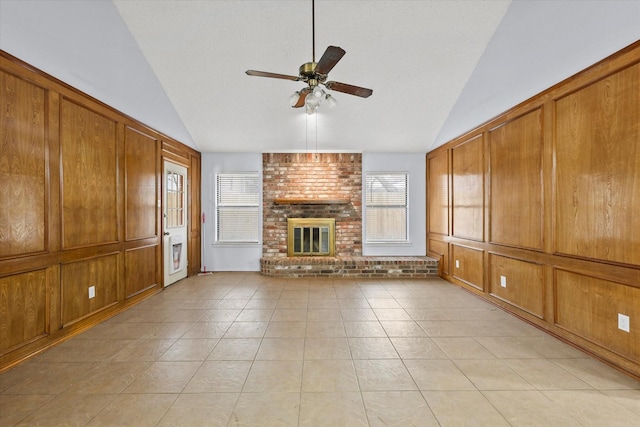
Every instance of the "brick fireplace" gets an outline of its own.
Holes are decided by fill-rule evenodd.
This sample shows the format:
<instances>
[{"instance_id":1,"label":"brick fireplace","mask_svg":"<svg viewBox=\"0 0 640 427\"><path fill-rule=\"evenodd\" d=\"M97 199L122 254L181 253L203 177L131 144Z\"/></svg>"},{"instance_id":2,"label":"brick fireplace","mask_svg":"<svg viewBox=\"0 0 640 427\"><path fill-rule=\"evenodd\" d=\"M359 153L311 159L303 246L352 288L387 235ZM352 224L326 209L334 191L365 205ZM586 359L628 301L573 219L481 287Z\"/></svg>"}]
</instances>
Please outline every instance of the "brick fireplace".
<instances>
[{"instance_id":1,"label":"brick fireplace","mask_svg":"<svg viewBox=\"0 0 640 427\"><path fill-rule=\"evenodd\" d=\"M362 256L362 155L358 153L264 153L263 161L263 258L278 257L287 257L287 218L335 218L335 257Z\"/></svg>"},{"instance_id":2,"label":"brick fireplace","mask_svg":"<svg viewBox=\"0 0 640 427\"><path fill-rule=\"evenodd\" d=\"M263 243L261 263L261 273L271 276L301 277L312 276L423 278L438 276L438 261L427 257L362 257L362 153L264 153L263 158ZM288 256L288 218L335 218L335 233L334 256Z\"/></svg>"}]
</instances>

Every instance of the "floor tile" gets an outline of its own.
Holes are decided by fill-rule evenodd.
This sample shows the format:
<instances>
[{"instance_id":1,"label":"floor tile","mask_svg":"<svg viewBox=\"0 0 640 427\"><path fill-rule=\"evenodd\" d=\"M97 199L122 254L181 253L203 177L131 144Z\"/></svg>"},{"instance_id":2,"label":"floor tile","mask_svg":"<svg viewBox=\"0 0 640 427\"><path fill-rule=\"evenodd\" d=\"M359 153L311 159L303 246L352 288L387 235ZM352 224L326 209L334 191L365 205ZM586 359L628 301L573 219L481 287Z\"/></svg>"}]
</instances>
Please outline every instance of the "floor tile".
<instances>
[{"instance_id":1,"label":"floor tile","mask_svg":"<svg viewBox=\"0 0 640 427\"><path fill-rule=\"evenodd\" d=\"M182 335L182 339L207 339L219 338L223 337L225 333L231 324L231 322L200 322L193 325Z\"/></svg>"},{"instance_id":2,"label":"floor tile","mask_svg":"<svg viewBox=\"0 0 640 427\"><path fill-rule=\"evenodd\" d=\"M412 337L407 338L399 337L392 337L391 341L399 356L403 359L448 359L447 355L439 348L431 338L421 337L416 338Z\"/></svg>"},{"instance_id":3,"label":"floor tile","mask_svg":"<svg viewBox=\"0 0 640 427\"><path fill-rule=\"evenodd\" d=\"M464 426L475 427L506 427L510 424L479 391L423 391L422 393L441 426L446 427L460 427Z\"/></svg>"},{"instance_id":4,"label":"floor tile","mask_svg":"<svg viewBox=\"0 0 640 427\"><path fill-rule=\"evenodd\" d=\"M257 361L253 363L245 384L242 391L252 393L277 392L300 392L301 388L302 372L302 360L272 361Z\"/></svg>"},{"instance_id":5,"label":"floor tile","mask_svg":"<svg viewBox=\"0 0 640 427\"><path fill-rule=\"evenodd\" d=\"M347 337L387 337L387 333L382 326L379 321L347 321L349 322L344 322L344 326Z\"/></svg>"},{"instance_id":6,"label":"floor tile","mask_svg":"<svg viewBox=\"0 0 640 427\"><path fill-rule=\"evenodd\" d=\"M47 426L64 425L86 425L112 401L116 398L116 395L102 394L72 395L68 394L57 396L47 402L30 415L22 420L17 425L28 426L49 425ZM2 412L8 409L4 406Z\"/></svg>"},{"instance_id":7,"label":"floor tile","mask_svg":"<svg viewBox=\"0 0 640 427\"><path fill-rule=\"evenodd\" d=\"M224 338L262 338L267 328L268 322L262 322L257 321L253 322L234 322L225 333Z\"/></svg>"},{"instance_id":8,"label":"floor tile","mask_svg":"<svg viewBox=\"0 0 640 427\"><path fill-rule=\"evenodd\" d=\"M121 394L116 397L98 414L87 425L93 427L101 426L108 427L120 425L127 425L144 427L149 426L155 426L159 422L178 396L177 394L162 394L155 393L151 394L135 394L129 395Z\"/></svg>"},{"instance_id":9,"label":"floor tile","mask_svg":"<svg viewBox=\"0 0 640 427\"><path fill-rule=\"evenodd\" d=\"M55 395L20 394L0 394L0 408L5 408L0 411L0 425L5 426L12 426L17 424L35 411L49 401L55 398Z\"/></svg>"},{"instance_id":10,"label":"floor tile","mask_svg":"<svg viewBox=\"0 0 640 427\"><path fill-rule=\"evenodd\" d=\"M591 389L593 388L565 370L559 367L550 361L543 359L507 359L503 362L538 390L562 390Z\"/></svg>"},{"instance_id":11,"label":"floor tile","mask_svg":"<svg viewBox=\"0 0 640 427\"><path fill-rule=\"evenodd\" d=\"M324 322L307 322L306 335L308 337L345 337L346 335L343 323L340 321L328 321Z\"/></svg>"},{"instance_id":12,"label":"floor tile","mask_svg":"<svg viewBox=\"0 0 640 427\"><path fill-rule=\"evenodd\" d=\"M418 427L439 426L439 424L421 393L417 391L388 391L384 392L363 392L362 394L370 427L410 427L414 426Z\"/></svg>"},{"instance_id":13,"label":"floor tile","mask_svg":"<svg viewBox=\"0 0 640 427\"><path fill-rule=\"evenodd\" d=\"M635 380L608 366L593 359L582 359L551 359L554 363L593 387L602 390L625 389L636 389L640 390L640 381Z\"/></svg>"},{"instance_id":14,"label":"floor tile","mask_svg":"<svg viewBox=\"0 0 640 427\"><path fill-rule=\"evenodd\" d=\"M194 374L201 366L201 362L154 362L146 369L130 384L125 388L124 393L178 393L182 392L186 385L191 379Z\"/></svg>"},{"instance_id":15,"label":"floor tile","mask_svg":"<svg viewBox=\"0 0 640 427\"><path fill-rule=\"evenodd\" d=\"M464 360L456 360L455 363L458 367L475 386L479 390L531 390L535 387L519 375L504 362L497 359L490 359L472 360L466 359Z\"/></svg>"},{"instance_id":16,"label":"floor tile","mask_svg":"<svg viewBox=\"0 0 640 427\"><path fill-rule=\"evenodd\" d=\"M242 393L240 396L228 426L231 427L252 427L256 426L267 427L297 427L300 403L300 392L294 392L288 393L286 392L269 391L258 393Z\"/></svg>"},{"instance_id":17,"label":"floor tile","mask_svg":"<svg viewBox=\"0 0 640 427\"><path fill-rule=\"evenodd\" d=\"M414 321L380 321L381 324L389 337L426 337L427 335L421 327Z\"/></svg>"},{"instance_id":18,"label":"floor tile","mask_svg":"<svg viewBox=\"0 0 640 427\"><path fill-rule=\"evenodd\" d=\"M202 361L206 359L218 341L218 339L179 339L164 353L162 355L158 360L163 361Z\"/></svg>"},{"instance_id":19,"label":"floor tile","mask_svg":"<svg viewBox=\"0 0 640 427\"><path fill-rule=\"evenodd\" d=\"M347 391L359 391L359 388L354 366L352 360L305 360L303 367L302 388L302 392L324 392Z\"/></svg>"},{"instance_id":20,"label":"floor tile","mask_svg":"<svg viewBox=\"0 0 640 427\"><path fill-rule=\"evenodd\" d=\"M222 338L216 345L209 355L207 360L254 360L262 341L260 338Z\"/></svg>"},{"instance_id":21,"label":"floor tile","mask_svg":"<svg viewBox=\"0 0 640 427\"><path fill-rule=\"evenodd\" d=\"M313 359L318 360L351 359L351 351L347 339L344 337L307 337L305 343L304 360L311 360Z\"/></svg>"},{"instance_id":22,"label":"floor tile","mask_svg":"<svg viewBox=\"0 0 640 427\"><path fill-rule=\"evenodd\" d=\"M256 360L303 360L305 342L304 338L264 338L261 343L260 347L256 356Z\"/></svg>"},{"instance_id":23,"label":"floor tile","mask_svg":"<svg viewBox=\"0 0 640 427\"><path fill-rule=\"evenodd\" d=\"M269 324L264 335L265 338L275 338L296 337L300 337L304 338L306 334L306 322L302 321L273 321L269 323Z\"/></svg>"},{"instance_id":24,"label":"floor tile","mask_svg":"<svg viewBox=\"0 0 640 427\"><path fill-rule=\"evenodd\" d=\"M175 401L158 424L159 427L169 427L180 426L189 427L202 426L223 427L227 426L239 397L239 393L205 393L203 394L181 394Z\"/></svg>"},{"instance_id":25,"label":"floor tile","mask_svg":"<svg viewBox=\"0 0 640 427\"><path fill-rule=\"evenodd\" d=\"M299 426L320 427L349 427L368 426L367 420L361 394L357 392L308 393L303 392L301 396L300 407L300 419Z\"/></svg>"},{"instance_id":26,"label":"floor tile","mask_svg":"<svg viewBox=\"0 0 640 427\"><path fill-rule=\"evenodd\" d=\"M607 398L607 396L597 391L589 390L563 390L559 391L543 391L544 395L557 404L561 406L564 411L579 422L582 426L613 426L630 427L640 425L640 416L628 410L613 399Z\"/></svg>"},{"instance_id":27,"label":"floor tile","mask_svg":"<svg viewBox=\"0 0 640 427\"><path fill-rule=\"evenodd\" d=\"M482 393L505 418L512 426L528 426L532 427L547 426L555 426L578 427L582 425L575 419L559 404L553 401L539 391L486 391Z\"/></svg>"},{"instance_id":28,"label":"floor tile","mask_svg":"<svg viewBox=\"0 0 640 427\"><path fill-rule=\"evenodd\" d=\"M434 337L433 340L451 360L461 359L492 359L496 357L472 337Z\"/></svg>"},{"instance_id":29,"label":"floor tile","mask_svg":"<svg viewBox=\"0 0 640 427\"><path fill-rule=\"evenodd\" d=\"M351 353L353 359L392 359L399 358L398 352L395 349L389 338L348 338L349 345Z\"/></svg>"},{"instance_id":30,"label":"floor tile","mask_svg":"<svg viewBox=\"0 0 640 427\"><path fill-rule=\"evenodd\" d=\"M419 280L314 278L294 279L272 278L255 273L221 272L185 279L120 314L15 367L0 374L0 425L72 424L76 425L295 426L414 426L570 426L640 426L640 383L465 291L439 279Z\"/></svg>"},{"instance_id":31,"label":"floor tile","mask_svg":"<svg viewBox=\"0 0 640 427\"><path fill-rule=\"evenodd\" d=\"M441 360L416 359L412 360L404 360L405 364L415 382L420 390L475 390L474 386L469 380L458 368L455 364L448 360Z\"/></svg>"},{"instance_id":32,"label":"floor tile","mask_svg":"<svg viewBox=\"0 0 640 427\"><path fill-rule=\"evenodd\" d=\"M389 360L354 360L354 363L361 391L388 391L417 390L416 385L402 361L394 358Z\"/></svg>"}]
</instances>

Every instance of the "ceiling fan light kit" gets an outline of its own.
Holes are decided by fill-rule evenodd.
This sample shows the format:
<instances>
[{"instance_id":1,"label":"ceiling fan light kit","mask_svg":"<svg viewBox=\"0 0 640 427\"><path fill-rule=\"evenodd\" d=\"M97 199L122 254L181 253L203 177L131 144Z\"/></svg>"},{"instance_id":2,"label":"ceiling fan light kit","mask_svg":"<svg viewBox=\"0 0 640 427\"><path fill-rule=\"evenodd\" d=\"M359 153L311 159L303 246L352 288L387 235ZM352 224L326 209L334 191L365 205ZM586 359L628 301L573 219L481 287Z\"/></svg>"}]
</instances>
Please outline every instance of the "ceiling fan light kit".
<instances>
[{"instance_id":1,"label":"ceiling fan light kit","mask_svg":"<svg viewBox=\"0 0 640 427\"><path fill-rule=\"evenodd\" d=\"M307 114L314 114L323 98L332 109L337 104L337 100L323 89L320 85L328 90L332 90L364 98L371 96L373 90L361 87L333 81L327 81L328 74L346 53L342 48L335 46L329 46L316 64L315 59L315 0L312 0L312 61L302 64L299 68L299 75L295 76L252 70L247 70L246 75L306 82L307 87L295 92L290 98L290 105L294 108L305 106Z\"/></svg>"}]
</instances>

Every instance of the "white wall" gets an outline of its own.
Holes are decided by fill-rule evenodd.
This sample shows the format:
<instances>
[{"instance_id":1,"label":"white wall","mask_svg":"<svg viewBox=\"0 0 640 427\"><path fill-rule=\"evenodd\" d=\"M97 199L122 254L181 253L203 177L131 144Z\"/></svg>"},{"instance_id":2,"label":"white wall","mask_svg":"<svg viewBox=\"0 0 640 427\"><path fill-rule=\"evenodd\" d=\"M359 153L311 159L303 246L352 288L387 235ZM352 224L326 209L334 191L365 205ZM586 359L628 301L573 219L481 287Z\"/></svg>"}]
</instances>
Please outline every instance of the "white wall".
<instances>
[{"instance_id":1,"label":"white wall","mask_svg":"<svg viewBox=\"0 0 640 427\"><path fill-rule=\"evenodd\" d=\"M426 155L422 153L401 154L397 153L363 153L363 203L363 255L368 256L424 256L426 251ZM365 243L364 238L364 231L366 226L365 201L364 189L366 188L365 177L367 172L409 172L409 178L409 243Z\"/></svg>"},{"instance_id":2,"label":"white wall","mask_svg":"<svg viewBox=\"0 0 640 427\"><path fill-rule=\"evenodd\" d=\"M588 1L566 0L514 0L510 6L443 125L431 149L439 146L481 124L525 100L571 76L640 39L640 0L594 0Z\"/></svg>"},{"instance_id":3,"label":"white wall","mask_svg":"<svg viewBox=\"0 0 640 427\"><path fill-rule=\"evenodd\" d=\"M190 135L140 49L111 1L100 1L0 0L0 48L14 56L149 126L193 148L197 148Z\"/></svg>"},{"instance_id":4,"label":"white wall","mask_svg":"<svg viewBox=\"0 0 640 427\"><path fill-rule=\"evenodd\" d=\"M202 207L206 220L205 225L202 231L203 241L202 267L208 271L260 271L260 258L262 254L262 234L260 230L260 241L256 243L215 243L215 177L218 172L258 172L262 181L262 155L258 153L244 153L240 154L220 153L202 153Z\"/></svg>"}]
</instances>

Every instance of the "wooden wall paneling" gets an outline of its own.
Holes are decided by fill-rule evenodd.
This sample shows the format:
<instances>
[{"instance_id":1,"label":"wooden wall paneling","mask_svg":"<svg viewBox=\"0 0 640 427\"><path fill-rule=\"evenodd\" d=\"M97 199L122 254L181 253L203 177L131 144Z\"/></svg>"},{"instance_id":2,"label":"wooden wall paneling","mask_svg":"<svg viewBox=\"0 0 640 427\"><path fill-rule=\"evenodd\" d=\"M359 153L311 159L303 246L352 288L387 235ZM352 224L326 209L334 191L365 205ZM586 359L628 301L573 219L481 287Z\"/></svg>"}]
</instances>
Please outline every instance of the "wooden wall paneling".
<instances>
[{"instance_id":1,"label":"wooden wall paneling","mask_svg":"<svg viewBox=\"0 0 640 427\"><path fill-rule=\"evenodd\" d=\"M61 269L60 264L54 264L48 266L46 270L47 272L47 282L48 288L47 292L48 300L48 309L49 309L47 318L48 330L53 336L57 332L62 329L61 300Z\"/></svg>"},{"instance_id":2,"label":"wooden wall paneling","mask_svg":"<svg viewBox=\"0 0 640 427\"><path fill-rule=\"evenodd\" d=\"M544 318L544 306L545 288L543 270L543 266L533 263L489 253L490 271L489 292L494 296L534 315L540 318Z\"/></svg>"},{"instance_id":3,"label":"wooden wall paneling","mask_svg":"<svg viewBox=\"0 0 640 427\"><path fill-rule=\"evenodd\" d=\"M446 242L431 238L428 238L428 253L433 257L440 260L439 267L440 273L450 275L449 250L449 246L447 242Z\"/></svg>"},{"instance_id":4,"label":"wooden wall paneling","mask_svg":"<svg viewBox=\"0 0 640 427\"><path fill-rule=\"evenodd\" d=\"M571 271L556 269L554 287L556 295L556 324L592 342L596 343L633 361L637 364L640 360L640 288L633 287ZM630 328L629 333L618 328L618 314L628 316L630 321Z\"/></svg>"},{"instance_id":5,"label":"wooden wall paneling","mask_svg":"<svg viewBox=\"0 0 640 427\"><path fill-rule=\"evenodd\" d=\"M443 150L433 156L427 157L427 218L428 232L444 235L449 235L449 171L448 150Z\"/></svg>"},{"instance_id":6,"label":"wooden wall paneling","mask_svg":"<svg viewBox=\"0 0 640 427\"><path fill-rule=\"evenodd\" d=\"M621 369L640 378L638 294L640 290L640 179L640 45L639 41L588 69L552 87L427 154L427 160L449 150L450 235L437 234L427 227L428 251L436 254L447 244L449 248L448 274L443 269L442 276ZM485 178L484 221L467 211L480 198L480 175ZM630 312L630 333L617 329L617 314ZM470 264L468 258L479 265L474 279L463 269ZM507 276L507 289L500 287L501 275ZM509 285L517 278L516 289ZM478 148L467 146L473 140ZM456 258L460 261L460 268L455 267ZM428 182L427 191L434 191ZM516 194L522 188L526 194Z\"/></svg>"},{"instance_id":7,"label":"wooden wall paneling","mask_svg":"<svg viewBox=\"0 0 640 427\"><path fill-rule=\"evenodd\" d=\"M543 187L542 164L543 156L542 109L538 108L518 118L502 124L489 132L490 160L490 218L489 241L494 243L538 250L543 250Z\"/></svg>"},{"instance_id":8,"label":"wooden wall paneling","mask_svg":"<svg viewBox=\"0 0 640 427\"><path fill-rule=\"evenodd\" d=\"M480 241L484 241L484 152L483 135L478 135L457 145L452 148L452 187L453 235L460 238L465 238Z\"/></svg>"},{"instance_id":9,"label":"wooden wall paneling","mask_svg":"<svg viewBox=\"0 0 640 427\"><path fill-rule=\"evenodd\" d=\"M63 99L61 106L61 117L62 195L63 248L67 249L118 241L118 155L116 143L116 126L115 122L67 99Z\"/></svg>"},{"instance_id":10,"label":"wooden wall paneling","mask_svg":"<svg viewBox=\"0 0 640 427\"><path fill-rule=\"evenodd\" d=\"M152 246L141 247L125 251L125 268L126 276L125 281L126 293L125 291L126 298L130 298L146 290L159 285L160 279L159 271L161 266L157 265L158 255L160 249L160 245L150 245Z\"/></svg>"},{"instance_id":11,"label":"wooden wall paneling","mask_svg":"<svg viewBox=\"0 0 640 427\"><path fill-rule=\"evenodd\" d=\"M449 246L451 249L450 266L450 272L453 277L479 290L484 291L484 276L485 272L484 265L484 251L478 249L453 244Z\"/></svg>"},{"instance_id":12,"label":"wooden wall paneling","mask_svg":"<svg viewBox=\"0 0 640 427\"><path fill-rule=\"evenodd\" d=\"M157 175L162 172L157 168L158 146L159 142L154 138L126 126L124 132L125 160L125 240L129 241L144 238L159 236L159 225L157 221L159 190L157 184Z\"/></svg>"},{"instance_id":13,"label":"wooden wall paneling","mask_svg":"<svg viewBox=\"0 0 640 427\"><path fill-rule=\"evenodd\" d=\"M184 145L163 136L146 126L0 50L0 202L4 207L0 211L0 371L125 309L141 299L160 291L161 258L159 229L161 211L159 207L163 155L194 169L200 166L200 153ZM190 179L192 215L200 214L199 180L194 175ZM200 248L200 224L197 220L189 229L192 248ZM21 280L34 272L41 275L37 289ZM149 176L153 181L155 196L145 190ZM93 284L96 288L96 298L88 299L88 288ZM25 334L20 330L26 324Z\"/></svg>"},{"instance_id":14,"label":"wooden wall paneling","mask_svg":"<svg viewBox=\"0 0 640 427\"><path fill-rule=\"evenodd\" d=\"M0 70L0 206L0 258L44 252L46 248L47 205L46 180L46 158L47 90L10 73Z\"/></svg>"},{"instance_id":15,"label":"wooden wall paneling","mask_svg":"<svg viewBox=\"0 0 640 427\"><path fill-rule=\"evenodd\" d=\"M190 212L189 231L188 274L193 275L201 272L202 261L201 228L201 215L202 211L201 204L201 159L200 155L191 155L191 162L189 170L190 175L189 200L188 204Z\"/></svg>"},{"instance_id":16,"label":"wooden wall paneling","mask_svg":"<svg viewBox=\"0 0 640 427\"><path fill-rule=\"evenodd\" d=\"M640 63L631 66L556 100L555 104L556 162L556 188L555 249L559 253L606 261L640 265L640 169Z\"/></svg>"},{"instance_id":17,"label":"wooden wall paneling","mask_svg":"<svg viewBox=\"0 0 640 427\"><path fill-rule=\"evenodd\" d=\"M49 331L47 318L49 313L47 293L47 275L45 269L41 269L0 278L0 356L32 342L47 335Z\"/></svg>"},{"instance_id":18,"label":"wooden wall paneling","mask_svg":"<svg viewBox=\"0 0 640 427\"><path fill-rule=\"evenodd\" d=\"M61 310L63 326L67 326L88 316L111 306L117 303L118 263L119 253L115 253L61 265L61 272ZM89 289L92 285L95 290L95 297L89 299Z\"/></svg>"},{"instance_id":19,"label":"wooden wall paneling","mask_svg":"<svg viewBox=\"0 0 640 427\"><path fill-rule=\"evenodd\" d=\"M190 158L191 150L187 147L181 144L177 143L167 140L161 140L162 153L162 157L184 166L189 167L191 160Z\"/></svg>"}]
</instances>

